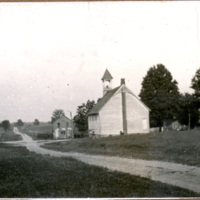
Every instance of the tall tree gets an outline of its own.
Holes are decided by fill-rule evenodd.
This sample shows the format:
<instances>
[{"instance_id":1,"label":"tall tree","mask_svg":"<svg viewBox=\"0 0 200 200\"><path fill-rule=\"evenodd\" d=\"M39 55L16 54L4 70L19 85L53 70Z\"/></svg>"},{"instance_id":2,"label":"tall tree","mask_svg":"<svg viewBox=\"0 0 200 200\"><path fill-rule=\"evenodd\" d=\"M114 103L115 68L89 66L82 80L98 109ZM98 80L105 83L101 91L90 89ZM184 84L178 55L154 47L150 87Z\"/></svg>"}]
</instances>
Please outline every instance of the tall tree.
<instances>
[{"instance_id":1,"label":"tall tree","mask_svg":"<svg viewBox=\"0 0 200 200\"><path fill-rule=\"evenodd\" d=\"M63 110L61 109L55 109L57 110L53 111L51 119L51 123L52 123L62 116L65 116L65 114Z\"/></svg>"},{"instance_id":2,"label":"tall tree","mask_svg":"<svg viewBox=\"0 0 200 200\"><path fill-rule=\"evenodd\" d=\"M16 124L18 126L23 126L24 124L22 120L20 119L19 118Z\"/></svg>"},{"instance_id":3,"label":"tall tree","mask_svg":"<svg viewBox=\"0 0 200 200\"><path fill-rule=\"evenodd\" d=\"M38 119L35 119L34 121L34 125L39 125L40 123Z\"/></svg>"},{"instance_id":4,"label":"tall tree","mask_svg":"<svg viewBox=\"0 0 200 200\"><path fill-rule=\"evenodd\" d=\"M196 111L198 111L198 119L197 121L199 122L196 122L196 124L198 123L198 126L199 124L200 118L199 114L200 116L199 110L200 112L200 68L198 69L197 70L193 78L192 79L191 83L191 87L194 91L193 95L195 107Z\"/></svg>"},{"instance_id":5,"label":"tall tree","mask_svg":"<svg viewBox=\"0 0 200 200\"><path fill-rule=\"evenodd\" d=\"M195 96L200 97L200 67L196 72L194 77L192 79L191 88L195 90L194 91Z\"/></svg>"},{"instance_id":6,"label":"tall tree","mask_svg":"<svg viewBox=\"0 0 200 200\"><path fill-rule=\"evenodd\" d=\"M6 132L10 127L11 125L10 126L10 121L9 120L6 120L2 121L1 125Z\"/></svg>"},{"instance_id":7,"label":"tall tree","mask_svg":"<svg viewBox=\"0 0 200 200\"><path fill-rule=\"evenodd\" d=\"M79 131L83 132L88 130L88 114L91 109L92 109L95 104L95 101L92 101L88 100L87 103L83 103L82 105L78 106L77 111L77 115L74 116L74 121Z\"/></svg>"},{"instance_id":8,"label":"tall tree","mask_svg":"<svg viewBox=\"0 0 200 200\"><path fill-rule=\"evenodd\" d=\"M178 113L179 116L178 117L179 122L182 124L188 125L188 129L196 127L195 126L198 122L198 110L196 108L196 100L194 96L194 95L187 93L183 94L181 94L180 103L180 109Z\"/></svg>"},{"instance_id":9,"label":"tall tree","mask_svg":"<svg viewBox=\"0 0 200 200\"><path fill-rule=\"evenodd\" d=\"M142 84L142 88L139 95L140 96L142 101L151 109L150 116L150 120L152 128L156 126L160 127L160 131L163 125L164 121L171 120L172 120L177 117L177 113L179 97L180 97L179 90L177 84L178 84L176 80L173 80L173 78L171 74L162 63L152 67L148 70L147 74L144 78Z\"/></svg>"},{"instance_id":10,"label":"tall tree","mask_svg":"<svg viewBox=\"0 0 200 200\"><path fill-rule=\"evenodd\" d=\"M200 67L196 72L194 77L192 79L191 83L191 87L194 91L194 94L193 94L195 101L197 107L195 108L198 109L200 108Z\"/></svg>"}]
</instances>

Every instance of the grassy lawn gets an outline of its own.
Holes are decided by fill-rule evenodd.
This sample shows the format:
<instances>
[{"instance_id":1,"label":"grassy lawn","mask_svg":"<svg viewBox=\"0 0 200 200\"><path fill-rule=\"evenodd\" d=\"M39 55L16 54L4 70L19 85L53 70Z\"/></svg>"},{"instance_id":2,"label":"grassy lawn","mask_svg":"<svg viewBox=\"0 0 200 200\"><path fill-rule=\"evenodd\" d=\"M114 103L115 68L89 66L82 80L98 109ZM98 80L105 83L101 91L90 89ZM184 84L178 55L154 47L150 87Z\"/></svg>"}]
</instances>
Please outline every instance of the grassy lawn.
<instances>
[{"instance_id":1,"label":"grassy lawn","mask_svg":"<svg viewBox=\"0 0 200 200\"><path fill-rule=\"evenodd\" d=\"M41 123L43 124L35 125L29 125L31 126L26 125L22 127L20 127L18 128L20 132L25 133L30 136L31 136L33 140L48 139L53 139L52 126L52 124L46 123Z\"/></svg>"},{"instance_id":2,"label":"grassy lawn","mask_svg":"<svg viewBox=\"0 0 200 200\"><path fill-rule=\"evenodd\" d=\"M77 139L69 142L56 143L52 144L46 144L45 148L53 149L66 152L70 151L91 154L99 154L104 155L119 156L123 157L143 159L150 160L156 160L172 162L190 165L196 166L200 166L200 131L196 130L190 131L175 131L158 133L142 134L135 134L123 136L111 136L109 137L96 139L88 138Z\"/></svg>"},{"instance_id":3,"label":"grassy lawn","mask_svg":"<svg viewBox=\"0 0 200 200\"><path fill-rule=\"evenodd\" d=\"M16 134L12 131L11 130L5 131L2 129L0 129L0 141L15 141L22 140L22 137L20 135Z\"/></svg>"},{"instance_id":4,"label":"grassy lawn","mask_svg":"<svg viewBox=\"0 0 200 200\"><path fill-rule=\"evenodd\" d=\"M18 197L31 198L74 197L200 197L200 195L178 187L175 187L157 182L148 179L117 172L112 172L106 169L88 165L70 158L59 158L35 154L30 152L23 147L11 146L3 144L0 148L0 198L16 198Z\"/></svg>"}]
</instances>

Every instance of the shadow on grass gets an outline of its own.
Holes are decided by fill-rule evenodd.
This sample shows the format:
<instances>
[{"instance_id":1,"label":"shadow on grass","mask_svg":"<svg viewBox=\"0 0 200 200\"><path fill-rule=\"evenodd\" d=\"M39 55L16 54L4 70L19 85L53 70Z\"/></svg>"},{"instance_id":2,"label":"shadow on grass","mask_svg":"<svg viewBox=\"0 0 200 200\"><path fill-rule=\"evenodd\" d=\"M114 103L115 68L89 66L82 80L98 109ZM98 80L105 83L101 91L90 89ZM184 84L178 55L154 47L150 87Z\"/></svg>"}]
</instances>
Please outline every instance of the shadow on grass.
<instances>
[{"instance_id":1,"label":"shadow on grass","mask_svg":"<svg viewBox=\"0 0 200 200\"><path fill-rule=\"evenodd\" d=\"M103 168L88 165L70 158L60 158L38 155L34 153L31 153L23 147L10 146L6 145L0 145L0 198L9 198L26 197L30 198L39 197L45 198L54 197L199 197L200 195L178 187L174 187L169 185L153 181L149 179L130 175L118 172L113 172Z\"/></svg>"}]
</instances>

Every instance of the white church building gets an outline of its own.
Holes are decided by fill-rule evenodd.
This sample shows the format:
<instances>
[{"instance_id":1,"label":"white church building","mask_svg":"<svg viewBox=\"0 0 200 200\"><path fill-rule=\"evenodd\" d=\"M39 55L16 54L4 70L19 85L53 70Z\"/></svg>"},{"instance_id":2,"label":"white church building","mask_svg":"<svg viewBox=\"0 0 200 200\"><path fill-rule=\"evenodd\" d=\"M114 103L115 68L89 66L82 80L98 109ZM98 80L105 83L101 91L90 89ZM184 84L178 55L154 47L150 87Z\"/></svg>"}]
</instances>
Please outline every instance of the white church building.
<instances>
[{"instance_id":1,"label":"white church building","mask_svg":"<svg viewBox=\"0 0 200 200\"><path fill-rule=\"evenodd\" d=\"M149 115L150 109L125 85L125 79L121 79L121 83L118 87L112 88L112 81L113 77L107 69L106 70L102 78L103 90L103 96L97 103L90 111L88 117L88 124L89 130L93 132L95 135L104 136L124 134L149 133Z\"/></svg>"}]
</instances>

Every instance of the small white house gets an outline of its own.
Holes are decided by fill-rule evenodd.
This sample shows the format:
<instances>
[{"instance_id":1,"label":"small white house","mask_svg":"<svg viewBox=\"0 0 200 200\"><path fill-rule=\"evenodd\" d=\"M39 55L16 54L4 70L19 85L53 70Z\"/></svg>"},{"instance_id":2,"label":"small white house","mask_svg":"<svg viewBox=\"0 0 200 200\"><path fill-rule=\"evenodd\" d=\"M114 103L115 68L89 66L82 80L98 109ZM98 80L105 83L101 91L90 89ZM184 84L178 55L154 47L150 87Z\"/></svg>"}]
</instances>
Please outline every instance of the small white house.
<instances>
[{"instance_id":1,"label":"small white house","mask_svg":"<svg viewBox=\"0 0 200 200\"><path fill-rule=\"evenodd\" d=\"M109 71L107 69L102 77L103 87L103 96L98 102L91 110L88 115L88 122L89 130L93 132L94 134L102 136L115 135L124 134L145 133L149 133L149 113L150 109L125 85L125 79L121 79L121 85L113 89L112 88L112 77Z\"/></svg>"}]
</instances>

